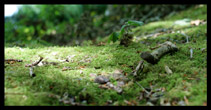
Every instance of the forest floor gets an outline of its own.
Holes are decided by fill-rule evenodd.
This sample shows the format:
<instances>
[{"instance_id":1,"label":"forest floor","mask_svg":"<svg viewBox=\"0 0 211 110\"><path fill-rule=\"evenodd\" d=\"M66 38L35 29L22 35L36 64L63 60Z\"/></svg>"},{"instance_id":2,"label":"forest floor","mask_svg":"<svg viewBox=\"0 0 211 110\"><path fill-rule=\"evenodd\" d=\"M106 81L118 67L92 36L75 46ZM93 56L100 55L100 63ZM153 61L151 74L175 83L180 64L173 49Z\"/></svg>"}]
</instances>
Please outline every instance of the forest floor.
<instances>
[{"instance_id":1,"label":"forest floor","mask_svg":"<svg viewBox=\"0 0 211 110\"><path fill-rule=\"evenodd\" d=\"M43 105L56 106L60 105L68 106L72 105L103 106L117 106L121 105L126 106L154 106L163 106L167 105L178 106L192 105L207 106L207 18L207 6L198 6L181 12L174 15L168 16L164 19L156 22L152 22L133 29L134 35L135 35L133 41L128 47L120 46L118 42L110 44L107 43L107 37L101 40L98 45L91 44L89 41L82 46L67 47L49 46L44 46L36 44L34 46L20 47L11 47L5 46L5 59L15 59L22 60L22 62L12 61L5 62L4 80L5 102L5 106L16 105L24 105L45 106ZM136 67L142 58L140 56L141 52L148 51L154 51L149 48L155 47L159 44L166 41L170 41L176 44L179 49L176 53L163 56L158 63L154 65L144 62L144 69L136 79L129 75ZM35 61L39 60L40 56L44 57L43 61L55 63L49 64L40 63L39 66L34 67L33 72L37 75L34 77L29 77L29 67L25 67L26 64L31 64ZM111 86L113 83L113 87L109 87L108 84L100 84L95 82L95 77L99 75L103 75L108 77ZM166 73L165 66L167 66L174 72L171 74ZM193 48L193 58L190 58L190 49ZM116 89L117 88L122 91L120 92Z\"/></svg>"}]
</instances>

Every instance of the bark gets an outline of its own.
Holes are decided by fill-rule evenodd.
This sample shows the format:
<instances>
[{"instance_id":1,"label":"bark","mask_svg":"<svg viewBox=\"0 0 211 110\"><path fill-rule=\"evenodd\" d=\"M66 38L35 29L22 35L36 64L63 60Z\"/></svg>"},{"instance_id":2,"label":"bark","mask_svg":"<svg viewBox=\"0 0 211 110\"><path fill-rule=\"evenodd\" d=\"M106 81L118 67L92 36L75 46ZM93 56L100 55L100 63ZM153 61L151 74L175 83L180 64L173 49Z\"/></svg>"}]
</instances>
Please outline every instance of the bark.
<instances>
[{"instance_id":1,"label":"bark","mask_svg":"<svg viewBox=\"0 0 211 110\"><path fill-rule=\"evenodd\" d=\"M177 46L169 41L164 42L166 43L160 44L162 45L151 53L149 52L145 52L141 53L141 58L147 61L148 63L155 64L159 61L162 56L168 53L170 53L174 52L178 50Z\"/></svg>"}]
</instances>

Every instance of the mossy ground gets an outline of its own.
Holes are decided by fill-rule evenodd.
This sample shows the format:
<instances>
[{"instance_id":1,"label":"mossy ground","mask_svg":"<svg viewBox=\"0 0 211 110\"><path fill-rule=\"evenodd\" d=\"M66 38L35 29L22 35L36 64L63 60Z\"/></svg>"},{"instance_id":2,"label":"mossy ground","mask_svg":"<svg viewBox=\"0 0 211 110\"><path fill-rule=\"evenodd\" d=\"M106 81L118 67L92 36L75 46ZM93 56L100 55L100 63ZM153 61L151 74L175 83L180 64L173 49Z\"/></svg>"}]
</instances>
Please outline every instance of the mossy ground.
<instances>
[{"instance_id":1,"label":"mossy ground","mask_svg":"<svg viewBox=\"0 0 211 110\"><path fill-rule=\"evenodd\" d=\"M131 82L127 84L123 87L123 93L119 94L115 91L111 89L104 89L98 88L99 84L95 83L90 75L94 73L98 75L108 75L108 76L118 69L123 70L125 74L129 74L137 65L140 60L140 52L147 51L153 51L148 48L151 47L155 47L159 41L161 43L167 40L174 42L179 47L179 51L171 55L170 54L163 56L157 65L152 65L145 62L145 68L142 77L138 81L142 86L147 87L153 85L159 88L165 88L165 93L162 98L169 100L172 104L175 101L184 100L185 96L188 100L188 105L206 105L207 101L207 52L202 52L201 48L207 48L207 24L196 26L189 25L185 26L175 26L171 29L176 33L165 33L154 38L153 37L145 39L136 40L128 47L119 46L118 43L102 45L103 46L89 45L70 47L46 46L32 45L24 48L16 47L11 47L5 46L5 59L20 59L24 61L12 64L5 64L5 81L4 85L5 95L5 105L63 105L68 106L68 104L61 103L59 100L48 95L52 94L61 96L66 92L70 95L75 97L77 102L81 102L81 96L84 96L87 101L86 105L106 105L107 100L113 100L112 105L128 105L125 100L135 102L137 103L134 105L146 105L146 100L139 101L137 98L142 90L139 86ZM134 28L135 35L137 38L153 32L159 28L170 28L175 21L180 19L189 18L193 20L200 19L206 20L207 15L206 13L207 7L205 4L204 6L196 7L190 9L165 18L164 20L146 24L139 28ZM25 65L39 59L39 54L45 58L48 57L48 61L58 61L58 59L64 59L70 55L75 55L71 62L61 63L55 66L53 65L49 65L37 67L34 70L36 77L29 77L29 69ZM176 31L183 32L189 36L189 43L175 42L176 41L186 40L186 38ZM166 73L164 67L166 64L174 73L170 75ZM189 47L193 47L193 59L190 59ZM71 70L63 71L61 69L66 66L72 68ZM142 41L146 42L150 45L139 43ZM113 84L117 81L112 80ZM99 70L94 68L99 67Z\"/></svg>"}]
</instances>

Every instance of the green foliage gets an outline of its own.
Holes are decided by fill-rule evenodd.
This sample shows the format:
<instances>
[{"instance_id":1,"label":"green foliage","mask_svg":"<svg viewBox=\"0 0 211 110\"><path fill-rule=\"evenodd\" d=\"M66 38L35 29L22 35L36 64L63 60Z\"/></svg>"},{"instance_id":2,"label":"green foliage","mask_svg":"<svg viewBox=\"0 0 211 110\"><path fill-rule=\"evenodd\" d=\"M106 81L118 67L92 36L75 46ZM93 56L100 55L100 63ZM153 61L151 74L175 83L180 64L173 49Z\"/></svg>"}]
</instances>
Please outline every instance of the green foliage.
<instances>
[{"instance_id":1,"label":"green foliage","mask_svg":"<svg viewBox=\"0 0 211 110\"><path fill-rule=\"evenodd\" d=\"M130 20L125 24L128 24L132 26L142 26L144 23L140 21Z\"/></svg>"},{"instance_id":2,"label":"green foliage","mask_svg":"<svg viewBox=\"0 0 211 110\"><path fill-rule=\"evenodd\" d=\"M106 8L106 5L92 5L94 6L88 5L24 5L19 8L19 10L17 13L10 17L6 17L5 20L5 42L9 43L12 42L17 42L17 41L23 44L34 40L43 41L41 40L47 41L54 44L63 44L63 45L73 41L73 38L76 38L78 33L83 33L79 31L76 32L75 29L79 29L76 27L78 27L80 22L87 22L86 20L82 20L81 17L85 11L95 13L95 14L96 15L92 14L93 18L95 17L98 19L94 21L87 21L91 24L86 27L90 27L94 25L98 27L102 25L102 21L101 18L96 16L102 14ZM91 30L87 31L91 33ZM85 17L89 17L89 15ZM84 33L87 34L89 33Z\"/></svg>"},{"instance_id":3,"label":"green foliage","mask_svg":"<svg viewBox=\"0 0 211 110\"><path fill-rule=\"evenodd\" d=\"M137 26L141 24L141 23L134 21L128 21L130 19L141 21L145 23L154 21L158 20L167 15L173 11L174 12L190 7L190 5L83 5L77 4L79 5L23 5L16 14L11 17L5 17L5 42L9 43L16 42L22 43L22 44L36 40L40 42L45 41L53 44L62 45L74 45L77 39L80 43L85 40L92 40L98 37L108 36L111 33L117 30L121 30L119 38L127 31L126 26L121 29L121 27L127 20L131 27L132 26Z\"/></svg>"},{"instance_id":4,"label":"green foliage","mask_svg":"<svg viewBox=\"0 0 211 110\"><path fill-rule=\"evenodd\" d=\"M117 32L113 32L109 37L108 43L110 43L110 41L116 42L119 38L118 38L121 33Z\"/></svg>"},{"instance_id":5,"label":"green foliage","mask_svg":"<svg viewBox=\"0 0 211 110\"><path fill-rule=\"evenodd\" d=\"M131 32L131 26L142 26L144 23L141 21L130 20L126 22L121 28L120 32L118 33L119 32L114 32L109 36L108 43L112 42L111 41L115 42L120 39L121 39L123 35L126 31L127 34L130 30Z\"/></svg>"}]
</instances>

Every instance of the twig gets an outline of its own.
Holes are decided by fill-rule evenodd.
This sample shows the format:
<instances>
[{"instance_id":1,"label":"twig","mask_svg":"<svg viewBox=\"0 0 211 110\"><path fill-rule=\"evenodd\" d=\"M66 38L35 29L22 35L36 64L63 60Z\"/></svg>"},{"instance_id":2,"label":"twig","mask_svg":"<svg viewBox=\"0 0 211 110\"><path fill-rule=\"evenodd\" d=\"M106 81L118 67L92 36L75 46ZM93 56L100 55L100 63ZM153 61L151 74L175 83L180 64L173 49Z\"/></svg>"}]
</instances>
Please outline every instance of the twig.
<instances>
[{"instance_id":1,"label":"twig","mask_svg":"<svg viewBox=\"0 0 211 110\"><path fill-rule=\"evenodd\" d=\"M142 86L136 81L135 81L137 85L143 89L147 94L150 94L150 92L149 92Z\"/></svg>"},{"instance_id":2,"label":"twig","mask_svg":"<svg viewBox=\"0 0 211 110\"><path fill-rule=\"evenodd\" d=\"M38 65L43 59L43 57L40 57L39 61L35 62L31 64L26 64L25 67L30 67Z\"/></svg>"},{"instance_id":3,"label":"twig","mask_svg":"<svg viewBox=\"0 0 211 110\"><path fill-rule=\"evenodd\" d=\"M139 70L142 71L144 67L143 63L145 62L142 60L141 60L135 70L132 72L133 76L137 76L137 74Z\"/></svg>"},{"instance_id":4,"label":"twig","mask_svg":"<svg viewBox=\"0 0 211 110\"><path fill-rule=\"evenodd\" d=\"M186 37L186 43L189 43L189 39L188 41L189 36L184 33L180 33Z\"/></svg>"},{"instance_id":5,"label":"twig","mask_svg":"<svg viewBox=\"0 0 211 110\"><path fill-rule=\"evenodd\" d=\"M8 64L12 64L16 62L22 62L22 60L14 59L5 59L4 61Z\"/></svg>"},{"instance_id":6,"label":"twig","mask_svg":"<svg viewBox=\"0 0 211 110\"><path fill-rule=\"evenodd\" d=\"M186 38L187 42L185 43L189 43L188 37L189 38L187 35Z\"/></svg>"},{"instance_id":7,"label":"twig","mask_svg":"<svg viewBox=\"0 0 211 110\"><path fill-rule=\"evenodd\" d=\"M190 57L192 60L193 56L193 50L194 49L190 48Z\"/></svg>"},{"instance_id":8,"label":"twig","mask_svg":"<svg viewBox=\"0 0 211 110\"><path fill-rule=\"evenodd\" d=\"M52 64L53 65L57 65L59 63L55 62L42 61L43 65Z\"/></svg>"},{"instance_id":9,"label":"twig","mask_svg":"<svg viewBox=\"0 0 211 110\"><path fill-rule=\"evenodd\" d=\"M11 61L23 62L21 61L23 60L14 59L5 59L6 62Z\"/></svg>"},{"instance_id":10,"label":"twig","mask_svg":"<svg viewBox=\"0 0 211 110\"><path fill-rule=\"evenodd\" d=\"M30 72L30 76L33 77L36 75L33 73L33 67L29 67Z\"/></svg>"},{"instance_id":11,"label":"twig","mask_svg":"<svg viewBox=\"0 0 211 110\"><path fill-rule=\"evenodd\" d=\"M158 48L162 45L159 45L155 47L150 47L151 50L153 50Z\"/></svg>"},{"instance_id":12,"label":"twig","mask_svg":"<svg viewBox=\"0 0 211 110\"><path fill-rule=\"evenodd\" d=\"M35 66L39 64L43 59L43 57L40 57L39 61L37 61L31 64L26 64L25 67L29 67L30 75L32 77L36 76L35 75L35 73L33 73L33 66Z\"/></svg>"}]
</instances>

